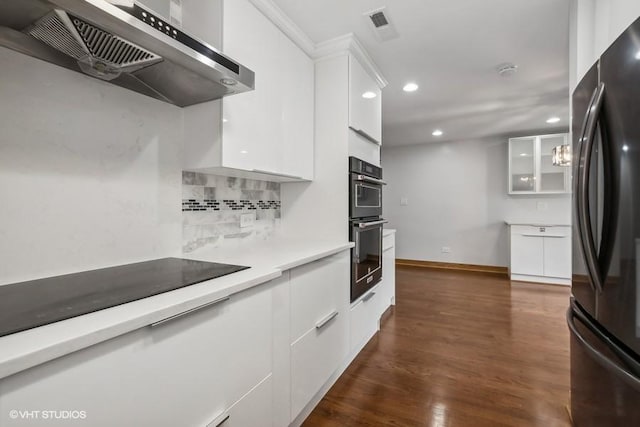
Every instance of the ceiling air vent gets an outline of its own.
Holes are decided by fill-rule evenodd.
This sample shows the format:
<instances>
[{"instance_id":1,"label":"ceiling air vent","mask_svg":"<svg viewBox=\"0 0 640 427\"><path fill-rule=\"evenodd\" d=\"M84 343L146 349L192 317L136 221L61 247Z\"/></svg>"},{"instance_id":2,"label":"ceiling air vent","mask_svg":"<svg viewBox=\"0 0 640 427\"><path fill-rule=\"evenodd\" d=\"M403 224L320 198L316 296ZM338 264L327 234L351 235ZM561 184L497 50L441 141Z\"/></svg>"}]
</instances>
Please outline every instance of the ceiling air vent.
<instances>
[{"instance_id":1,"label":"ceiling air vent","mask_svg":"<svg viewBox=\"0 0 640 427\"><path fill-rule=\"evenodd\" d=\"M386 11L386 7L382 7L368 12L364 14L367 18L367 20L376 38L380 41L387 41L398 37L398 33L395 28Z\"/></svg>"}]
</instances>

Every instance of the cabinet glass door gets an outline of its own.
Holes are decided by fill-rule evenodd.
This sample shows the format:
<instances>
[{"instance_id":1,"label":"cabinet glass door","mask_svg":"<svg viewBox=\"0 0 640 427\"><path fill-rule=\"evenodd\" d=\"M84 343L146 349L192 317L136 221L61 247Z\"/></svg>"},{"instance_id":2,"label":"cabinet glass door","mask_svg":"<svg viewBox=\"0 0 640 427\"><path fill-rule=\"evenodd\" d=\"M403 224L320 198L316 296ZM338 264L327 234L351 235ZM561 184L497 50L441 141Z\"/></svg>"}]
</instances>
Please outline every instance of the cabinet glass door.
<instances>
[{"instance_id":1,"label":"cabinet glass door","mask_svg":"<svg viewBox=\"0 0 640 427\"><path fill-rule=\"evenodd\" d=\"M509 192L531 192L535 191L535 156L534 158L536 137L525 137L523 138L515 138L510 140L510 162L511 168L510 172L511 176L510 183L511 187Z\"/></svg>"},{"instance_id":2,"label":"cabinet glass door","mask_svg":"<svg viewBox=\"0 0 640 427\"><path fill-rule=\"evenodd\" d=\"M567 144L565 135L549 135L540 137L540 187L539 191L544 192L562 192L566 191L566 177L567 167L552 165L552 151L554 147Z\"/></svg>"}]
</instances>

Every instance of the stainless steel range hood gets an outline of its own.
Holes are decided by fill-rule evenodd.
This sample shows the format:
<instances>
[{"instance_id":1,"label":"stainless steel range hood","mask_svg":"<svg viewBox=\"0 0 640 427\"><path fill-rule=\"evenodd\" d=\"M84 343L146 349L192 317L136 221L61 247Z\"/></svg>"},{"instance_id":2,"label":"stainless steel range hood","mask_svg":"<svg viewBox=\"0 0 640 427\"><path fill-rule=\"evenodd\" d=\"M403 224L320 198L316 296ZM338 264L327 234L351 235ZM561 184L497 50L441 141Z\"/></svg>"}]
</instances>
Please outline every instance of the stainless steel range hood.
<instances>
[{"instance_id":1,"label":"stainless steel range hood","mask_svg":"<svg viewBox=\"0 0 640 427\"><path fill-rule=\"evenodd\" d=\"M221 98L228 95L254 90L254 73L222 54L212 47L184 33L156 14L131 0L0 0L0 45L25 54L80 72L181 107Z\"/></svg>"}]
</instances>

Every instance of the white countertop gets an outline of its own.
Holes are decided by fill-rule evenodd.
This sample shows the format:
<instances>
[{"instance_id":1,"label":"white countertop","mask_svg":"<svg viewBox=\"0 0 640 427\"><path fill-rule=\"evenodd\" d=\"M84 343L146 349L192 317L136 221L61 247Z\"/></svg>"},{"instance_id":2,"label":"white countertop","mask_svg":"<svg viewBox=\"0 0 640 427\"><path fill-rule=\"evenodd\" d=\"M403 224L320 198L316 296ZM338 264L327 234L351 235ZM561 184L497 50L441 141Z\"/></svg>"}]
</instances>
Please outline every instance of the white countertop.
<instances>
[{"instance_id":1,"label":"white countertop","mask_svg":"<svg viewBox=\"0 0 640 427\"><path fill-rule=\"evenodd\" d=\"M0 379L26 369L146 326L150 324L266 282L281 276L283 271L340 252L353 246L351 242L272 239L248 247L228 249L224 248L204 249L182 256L191 259L251 266L250 269L132 302L6 336L0 338Z\"/></svg>"},{"instance_id":2,"label":"white countertop","mask_svg":"<svg viewBox=\"0 0 640 427\"><path fill-rule=\"evenodd\" d=\"M521 221L513 221L505 220L505 223L510 226L521 225L525 226L544 227L562 226L567 227L571 227L570 223L560 222L556 222L534 221L529 222Z\"/></svg>"}]
</instances>

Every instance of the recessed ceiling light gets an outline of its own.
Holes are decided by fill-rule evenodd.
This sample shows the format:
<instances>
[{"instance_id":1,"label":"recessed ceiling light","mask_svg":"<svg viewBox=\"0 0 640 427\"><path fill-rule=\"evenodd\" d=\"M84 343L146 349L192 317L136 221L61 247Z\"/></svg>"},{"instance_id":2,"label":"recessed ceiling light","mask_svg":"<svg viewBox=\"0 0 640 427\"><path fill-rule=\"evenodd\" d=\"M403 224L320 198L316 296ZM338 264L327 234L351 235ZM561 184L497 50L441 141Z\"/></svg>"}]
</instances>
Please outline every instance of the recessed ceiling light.
<instances>
[{"instance_id":1,"label":"recessed ceiling light","mask_svg":"<svg viewBox=\"0 0 640 427\"><path fill-rule=\"evenodd\" d=\"M443 135L443 131L441 130L437 129L432 132L433 137L434 136L439 136Z\"/></svg>"},{"instance_id":2,"label":"recessed ceiling light","mask_svg":"<svg viewBox=\"0 0 640 427\"><path fill-rule=\"evenodd\" d=\"M545 122L550 124L557 123L561 120L560 119L559 117L552 117L548 119Z\"/></svg>"},{"instance_id":3,"label":"recessed ceiling light","mask_svg":"<svg viewBox=\"0 0 640 427\"><path fill-rule=\"evenodd\" d=\"M376 93L369 91L368 91L362 94L363 99L364 98L367 99L371 99L376 97L377 96Z\"/></svg>"},{"instance_id":4,"label":"recessed ceiling light","mask_svg":"<svg viewBox=\"0 0 640 427\"><path fill-rule=\"evenodd\" d=\"M242 154L246 154L249 152L246 150L241 150L240 153Z\"/></svg>"},{"instance_id":5,"label":"recessed ceiling light","mask_svg":"<svg viewBox=\"0 0 640 427\"><path fill-rule=\"evenodd\" d=\"M403 91L408 92L412 92L416 91L419 87L416 83L410 82L412 83L408 83L403 87Z\"/></svg>"},{"instance_id":6,"label":"recessed ceiling light","mask_svg":"<svg viewBox=\"0 0 640 427\"><path fill-rule=\"evenodd\" d=\"M520 156L527 156L527 153L521 153Z\"/></svg>"},{"instance_id":7,"label":"recessed ceiling light","mask_svg":"<svg viewBox=\"0 0 640 427\"><path fill-rule=\"evenodd\" d=\"M635 56L636 59L640 60L640 51L638 51Z\"/></svg>"},{"instance_id":8,"label":"recessed ceiling light","mask_svg":"<svg viewBox=\"0 0 640 427\"><path fill-rule=\"evenodd\" d=\"M223 124L224 123L228 122L228 119L224 118L222 120Z\"/></svg>"},{"instance_id":9,"label":"recessed ceiling light","mask_svg":"<svg viewBox=\"0 0 640 427\"><path fill-rule=\"evenodd\" d=\"M622 150L625 152L628 152L629 148L627 144L625 144L622 146Z\"/></svg>"}]
</instances>

